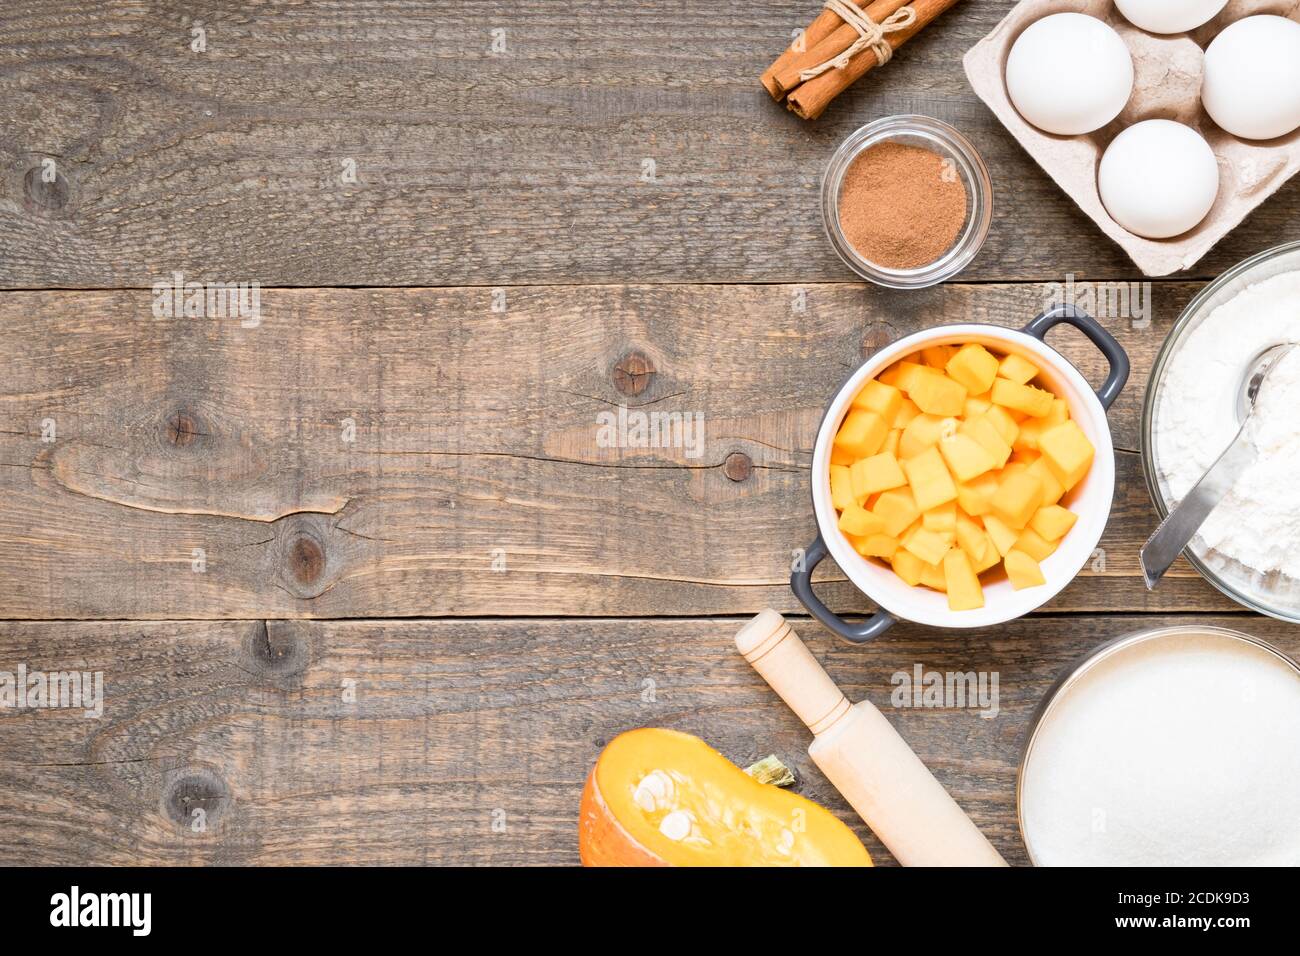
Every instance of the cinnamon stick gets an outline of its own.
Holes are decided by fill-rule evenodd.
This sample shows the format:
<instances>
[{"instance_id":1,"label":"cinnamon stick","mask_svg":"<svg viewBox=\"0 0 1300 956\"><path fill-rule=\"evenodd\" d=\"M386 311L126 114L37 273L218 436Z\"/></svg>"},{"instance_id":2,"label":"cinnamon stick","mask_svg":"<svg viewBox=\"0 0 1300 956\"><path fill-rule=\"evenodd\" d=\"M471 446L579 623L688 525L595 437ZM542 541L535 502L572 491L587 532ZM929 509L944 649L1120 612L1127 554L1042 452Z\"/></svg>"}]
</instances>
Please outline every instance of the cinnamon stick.
<instances>
[{"instance_id":1,"label":"cinnamon stick","mask_svg":"<svg viewBox=\"0 0 1300 956\"><path fill-rule=\"evenodd\" d=\"M775 87L779 92L773 94L778 100L804 82L801 73L805 70L819 66L841 54L859 39L859 34L853 27L836 17L839 26L817 44L810 46L802 53L791 56L779 69L775 63L769 93ZM859 6L864 8L865 14L878 24L882 23L906 4L909 0L865 0Z\"/></svg>"},{"instance_id":2,"label":"cinnamon stick","mask_svg":"<svg viewBox=\"0 0 1300 956\"><path fill-rule=\"evenodd\" d=\"M845 69L834 68L802 84L789 94L787 101L788 108L804 119L817 119L837 95L879 63L874 51L868 47L851 59ZM956 4L959 0L914 0L910 5L916 12L916 21L904 30L887 34L885 40L895 51L941 14Z\"/></svg>"},{"instance_id":3,"label":"cinnamon stick","mask_svg":"<svg viewBox=\"0 0 1300 956\"><path fill-rule=\"evenodd\" d=\"M809 50L832 34L838 28L846 24L836 13L824 8L805 30L801 38L803 51ZM785 68L792 59L803 54L791 44L761 76L760 80L773 98L779 101L787 91L778 89L773 81L777 73ZM871 0L850 0L855 6L863 7Z\"/></svg>"}]
</instances>

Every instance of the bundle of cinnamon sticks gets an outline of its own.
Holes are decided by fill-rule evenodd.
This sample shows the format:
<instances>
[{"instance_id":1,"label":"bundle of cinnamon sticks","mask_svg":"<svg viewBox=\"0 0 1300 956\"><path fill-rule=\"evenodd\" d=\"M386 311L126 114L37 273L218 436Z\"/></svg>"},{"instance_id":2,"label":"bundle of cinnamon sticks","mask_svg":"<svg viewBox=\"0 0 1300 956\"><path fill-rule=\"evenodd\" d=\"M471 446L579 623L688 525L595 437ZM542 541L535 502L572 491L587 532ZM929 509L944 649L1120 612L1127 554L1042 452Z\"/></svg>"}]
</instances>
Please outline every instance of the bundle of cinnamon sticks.
<instances>
[{"instance_id":1,"label":"bundle of cinnamon sticks","mask_svg":"<svg viewBox=\"0 0 1300 956\"><path fill-rule=\"evenodd\" d=\"M870 46L854 54L842 65L836 65L812 75L819 68L840 58L863 34L830 9L823 9L801 36L761 76L761 82L775 100L787 99L788 108L804 119L816 119L837 95L881 62L878 52ZM860 9L874 24L883 24L906 6L915 14L907 25L884 34L883 41L894 51L959 0L845 0Z\"/></svg>"}]
</instances>

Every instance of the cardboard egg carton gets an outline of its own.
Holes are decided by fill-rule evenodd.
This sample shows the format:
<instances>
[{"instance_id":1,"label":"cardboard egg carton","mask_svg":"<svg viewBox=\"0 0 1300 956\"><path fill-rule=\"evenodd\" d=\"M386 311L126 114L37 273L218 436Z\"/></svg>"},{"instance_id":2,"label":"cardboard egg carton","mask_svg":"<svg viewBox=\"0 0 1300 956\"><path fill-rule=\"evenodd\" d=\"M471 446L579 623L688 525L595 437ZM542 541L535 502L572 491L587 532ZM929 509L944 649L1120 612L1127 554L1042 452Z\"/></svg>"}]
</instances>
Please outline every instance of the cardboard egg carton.
<instances>
[{"instance_id":1,"label":"cardboard egg carton","mask_svg":"<svg viewBox=\"0 0 1300 956\"><path fill-rule=\"evenodd\" d=\"M1247 16L1270 13L1300 21L1300 0L1230 0L1220 15L1193 32L1173 35L1152 35L1130 24L1110 0L1022 0L990 34L969 50L963 61L971 86L1017 140L1064 191L1114 240L1149 277L1167 275L1192 266L1254 209L1300 169L1300 130L1271 141L1240 140L1217 127L1201 106L1200 93L1205 48L1224 27ZM1063 11L1093 15L1114 27L1132 53L1135 75L1134 92L1118 119L1090 135L1062 136L1045 133L1024 120L1010 101L1003 72L1012 45L1026 27L1045 16ZM1163 118L1185 123L1203 134L1217 158L1221 176L1219 196L1205 219L1190 231L1172 239L1154 240L1131 234L1114 221L1103 206L1097 186L1097 167L1108 144L1125 128L1143 120Z\"/></svg>"}]
</instances>

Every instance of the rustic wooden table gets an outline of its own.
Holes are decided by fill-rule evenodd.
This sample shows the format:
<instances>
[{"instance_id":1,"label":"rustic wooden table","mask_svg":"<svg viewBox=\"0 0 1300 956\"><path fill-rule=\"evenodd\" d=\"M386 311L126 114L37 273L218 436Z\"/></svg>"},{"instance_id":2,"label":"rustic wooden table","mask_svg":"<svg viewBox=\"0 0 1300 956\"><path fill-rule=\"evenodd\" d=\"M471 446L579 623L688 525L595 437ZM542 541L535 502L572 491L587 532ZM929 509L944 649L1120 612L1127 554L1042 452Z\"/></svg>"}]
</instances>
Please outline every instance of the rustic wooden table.
<instances>
[{"instance_id":1,"label":"rustic wooden table","mask_svg":"<svg viewBox=\"0 0 1300 956\"><path fill-rule=\"evenodd\" d=\"M1142 277L1006 135L966 85L959 59L1010 8L1010 0L967 0L809 125L771 103L755 79L816 4L753 0L741 23L712 4L582 0L100 4L29 0L0 12L0 319L5 365L0 404L0 668L103 671L107 700L99 721L68 710L0 711L0 838L12 859L58 863L364 863L573 864L580 784L604 742L625 728L658 724L698 733L740 764L773 751L799 769L803 791L853 823L881 862L890 858L806 760L806 732L731 649L737 623L764 606L799 614L786 583L791 552L814 537L807 478L815 426L834 387L873 348L915 328L958 319L1022 325L1065 278L1130 283ZM1292 182L1186 275L1152 283L1153 321L1107 320L1133 358L1133 379L1111 414L1118 452L1118 496L1100 557L1041 614L974 634L900 626L870 647L847 647L802 617L797 625L848 693L887 707L894 671L998 671L1002 710L887 710L892 720L1011 862L1027 861L1015 826L1015 766L1028 715L1068 661L1109 636L1190 617L1236 626L1300 651L1295 630L1241 611L1181 563L1154 594L1143 589L1135 554L1154 523L1138 458L1140 403L1153 357L1184 303L1206 281L1245 256L1300 235L1300 182ZM998 196L986 249L958 282L923 292L894 293L857 283L825 242L818 212L818 175L836 143L865 120L901 111L933 114L962 128L987 158ZM153 285L181 272L188 281L260 282L260 325L222 317L155 318ZM704 450L603 448L597 416L621 405L705 416ZM840 612L866 611L866 601L828 563L819 589ZM1078 335L1064 331L1052 341L1096 381L1102 360Z\"/></svg>"}]
</instances>

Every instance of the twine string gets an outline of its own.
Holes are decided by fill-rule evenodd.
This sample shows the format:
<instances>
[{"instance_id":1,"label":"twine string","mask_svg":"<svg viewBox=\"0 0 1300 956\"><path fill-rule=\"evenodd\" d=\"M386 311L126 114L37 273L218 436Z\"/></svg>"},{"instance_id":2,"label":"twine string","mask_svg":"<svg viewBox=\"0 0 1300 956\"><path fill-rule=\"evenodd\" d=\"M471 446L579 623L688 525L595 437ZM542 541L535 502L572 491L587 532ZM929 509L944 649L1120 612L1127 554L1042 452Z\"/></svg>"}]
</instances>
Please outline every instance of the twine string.
<instances>
[{"instance_id":1,"label":"twine string","mask_svg":"<svg viewBox=\"0 0 1300 956\"><path fill-rule=\"evenodd\" d=\"M840 54L816 66L800 71L800 81L808 81L831 69L844 69L852 58L865 49L870 49L876 54L878 65L884 65L892 58L893 50L887 39L887 34L903 30L916 22L916 11L910 6L901 7L878 25L864 11L846 0L825 0L825 8L833 12L858 33L858 39Z\"/></svg>"}]
</instances>

